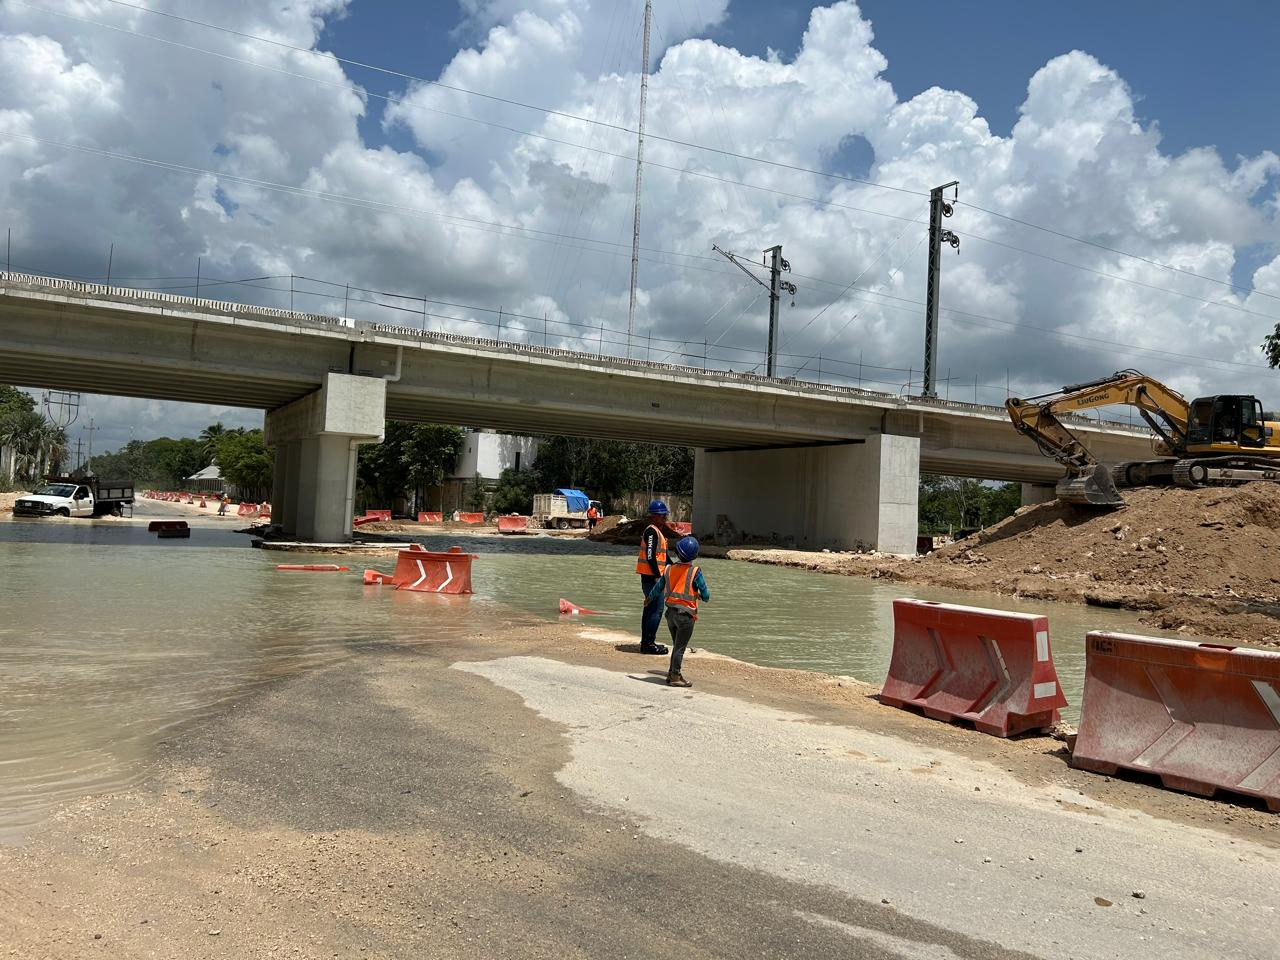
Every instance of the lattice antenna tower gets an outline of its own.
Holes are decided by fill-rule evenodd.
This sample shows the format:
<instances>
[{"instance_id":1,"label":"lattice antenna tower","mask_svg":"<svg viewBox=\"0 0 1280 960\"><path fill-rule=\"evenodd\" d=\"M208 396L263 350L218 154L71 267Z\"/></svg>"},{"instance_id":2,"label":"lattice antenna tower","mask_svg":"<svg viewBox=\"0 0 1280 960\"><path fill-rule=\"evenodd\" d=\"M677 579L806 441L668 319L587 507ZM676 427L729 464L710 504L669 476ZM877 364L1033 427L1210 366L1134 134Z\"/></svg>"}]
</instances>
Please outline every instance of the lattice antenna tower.
<instances>
[{"instance_id":1,"label":"lattice antenna tower","mask_svg":"<svg viewBox=\"0 0 1280 960\"><path fill-rule=\"evenodd\" d=\"M645 122L647 103L647 90L649 71L650 39L652 16L652 0L646 0L644 12L641 83L638 126L633 232L627 336L627 357L631 358L637 288L641 213L641 196Z\"/></svg>"}]
</instances>

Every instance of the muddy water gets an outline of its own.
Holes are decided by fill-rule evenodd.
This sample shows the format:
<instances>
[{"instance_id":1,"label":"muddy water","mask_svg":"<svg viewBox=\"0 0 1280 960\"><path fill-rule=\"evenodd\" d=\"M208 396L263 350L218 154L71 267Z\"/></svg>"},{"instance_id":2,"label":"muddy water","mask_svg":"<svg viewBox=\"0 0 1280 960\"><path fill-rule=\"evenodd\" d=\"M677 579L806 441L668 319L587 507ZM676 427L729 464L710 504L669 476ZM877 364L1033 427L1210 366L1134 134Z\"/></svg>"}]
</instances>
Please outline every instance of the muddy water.
<instances>
[{"instance_id":1,"label":"muddy water","mask_svg":"<svg viewBox=\"0 0 1280 960\"><path fill-rule=\"evenodd\" d=\"M135 782L160 741L186 725L277 679L382 645L406 646L468 636L484 625L530 614L554 620L560 596L605 613L590 620L602 627L637 633L641 593L629 550L549 538L424 540L436 549L457 542L482 556L474 568L475 597L459 601L362 587L356 576L363 561L349 558L355 574L287 574L273 570L280 561L307 559L254 550L227 525L196 527L190 541L158 541L139 524L75 521L0 522L0 842L44 818L59 802ZM900 595L1049 613L1059 674L1073 704L1079 700L1083 632L1088 628L1137 629L1135 617L1117 612L1011 601L992 595L911 588L728 561L707 560L703 566L713 595L695 634L695 646L758 663L848 674L879 683L888 663L892 632L891 599ZM390 571L395 560L380 557L367 564Z\"/></svg>"}]
</instances>

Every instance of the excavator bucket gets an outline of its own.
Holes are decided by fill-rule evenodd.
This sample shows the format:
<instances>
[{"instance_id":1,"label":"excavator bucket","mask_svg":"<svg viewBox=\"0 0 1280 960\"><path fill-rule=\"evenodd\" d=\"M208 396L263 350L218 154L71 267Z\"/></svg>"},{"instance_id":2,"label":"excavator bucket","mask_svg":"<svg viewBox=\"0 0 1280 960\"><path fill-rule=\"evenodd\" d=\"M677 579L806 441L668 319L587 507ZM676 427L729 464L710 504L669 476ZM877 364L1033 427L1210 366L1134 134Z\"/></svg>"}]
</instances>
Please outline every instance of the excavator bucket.
<instances>
[{"instance_id":1,"label":"excavator bucket","mask_svg":"<svg viewBox=\"0 0 1280 960\"><path fill-rule=\"evenodd\" d=\"M1111 508L1125 506L1125 501L1116 488L1110 468L1105 465L1098 465L1090 472L1064 478L1056 486L1055 492L1058 499L1065 502L1090 506Z\"/></svg>"}]
</instances>

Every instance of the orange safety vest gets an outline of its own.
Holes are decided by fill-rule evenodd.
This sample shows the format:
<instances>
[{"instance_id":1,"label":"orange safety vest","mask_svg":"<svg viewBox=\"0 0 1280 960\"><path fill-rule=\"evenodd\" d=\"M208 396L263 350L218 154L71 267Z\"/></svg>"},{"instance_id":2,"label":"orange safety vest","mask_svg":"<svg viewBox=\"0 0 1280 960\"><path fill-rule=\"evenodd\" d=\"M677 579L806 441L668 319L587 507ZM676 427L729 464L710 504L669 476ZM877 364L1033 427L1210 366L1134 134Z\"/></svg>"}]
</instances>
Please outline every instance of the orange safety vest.
<instances>
[{"instance_id":1,"label":"orange safety vest","mask_svg":"<svg viewBox=\"0 0 1280 960\"><path fill-rule=\"evenodd\" d=\"M667 541L661 530L652 524L645 530L654 529L657 535L655 558L660 571L664 570L668 564ZM636 568L636 573L647 575L651 574L651 569L644 548L644 539L642 534Z\"/></svg>"},{"instance_id":2,"label":"orange safety vest","mask_svg":"<svg viewBox=\"0 0 1280 960\"><path fill-rule=\"evenodd\" d=\"M700 568L690 563L678 562L668 567L664 574L667 585L666 605L671 606L680 606L691 610L696 615L700 596L694 584L695 580Z\"/></svg>"}]
</instances>

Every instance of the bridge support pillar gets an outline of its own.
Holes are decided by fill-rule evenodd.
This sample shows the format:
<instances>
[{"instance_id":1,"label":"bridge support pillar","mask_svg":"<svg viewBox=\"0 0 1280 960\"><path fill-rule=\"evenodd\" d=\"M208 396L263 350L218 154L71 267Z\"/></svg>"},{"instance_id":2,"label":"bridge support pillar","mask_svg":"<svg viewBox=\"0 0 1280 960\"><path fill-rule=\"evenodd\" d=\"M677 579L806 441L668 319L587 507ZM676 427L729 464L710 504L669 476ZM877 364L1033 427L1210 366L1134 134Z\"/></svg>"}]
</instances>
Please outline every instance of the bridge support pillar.
<instances>
[{"instance_id":1,"label":"bridge support pillar","mask_svg":"<svg viewBox=\"0 0 1280 960\"><path fill-rule=\"evenodd\" d=\"M1023 482L1021 486L1021 505L1026 506L1048 502L1056 499L1055 487L1051 485L1046 485Z\"/></svg>"},{"instance_id":2,"label":"bridge support pillar","mask_svg":"<svg viewBox=\"0 0 1280 960\"><path fill-rule=\"evenodd\" d=\"M879 433L862 442L830 446L731 451L696 451L693 513L696 533L714 535L723 515L742 537L760 537L807 549L868 549L907 555L915 554L918 524L919 438Z\"/></svg>"},{"instance_id":3,"label":"bridge support pillar","mask_svg":"<svg viewBox=\"0 0 1280 960\"><path fill-rule=\"evenodd\" d=\"M273 513L287 534L319 542L340 542L350 539L355 485L356 453L360 444L381 441L384 432L386 383L380 379L327 372L321 389L266 415L266 443L275 448L275 473L273 477Z\"/></svg>"}]
</instances>

